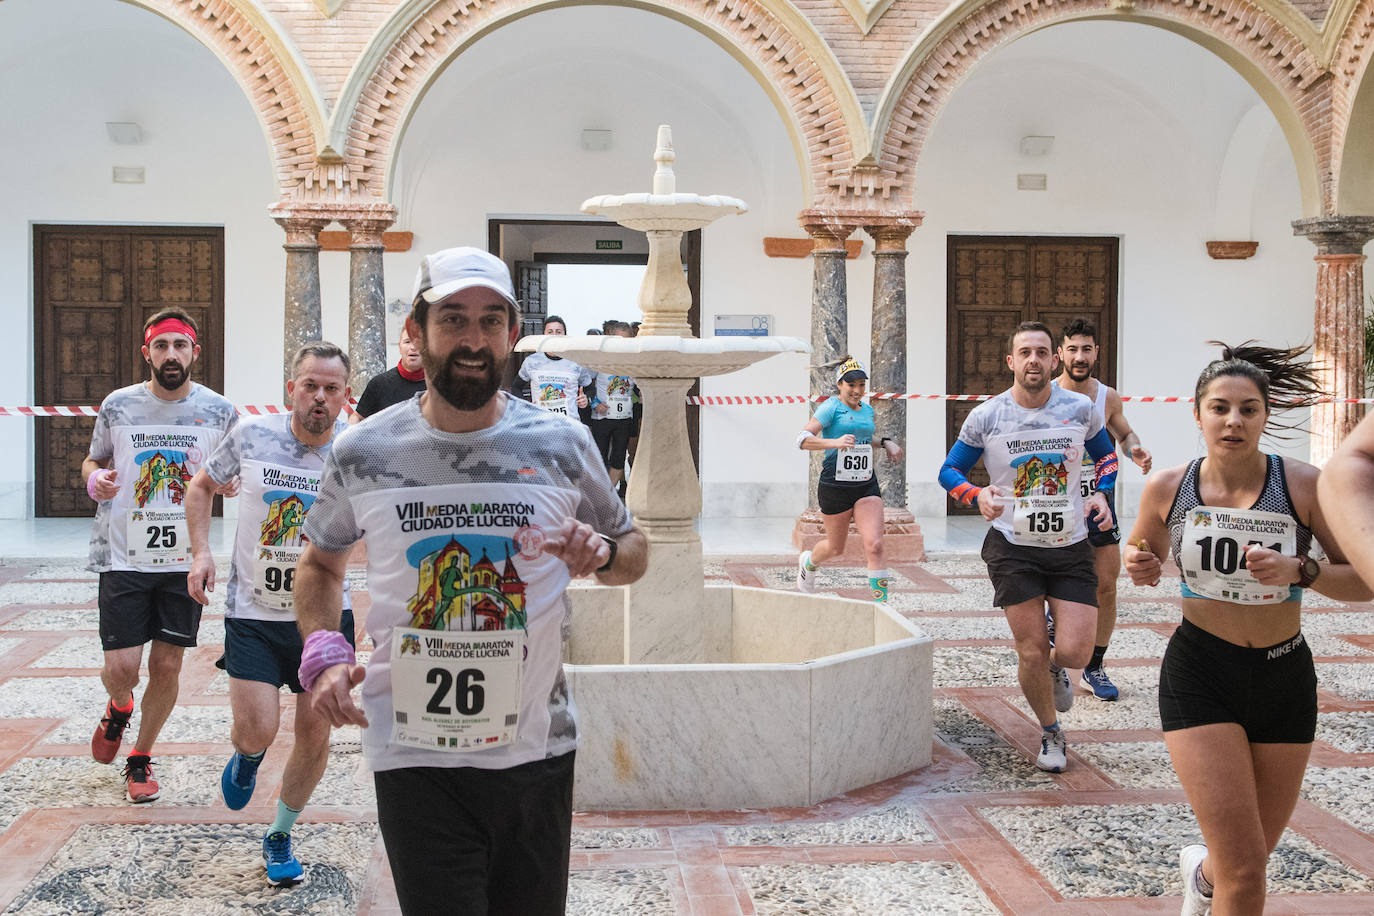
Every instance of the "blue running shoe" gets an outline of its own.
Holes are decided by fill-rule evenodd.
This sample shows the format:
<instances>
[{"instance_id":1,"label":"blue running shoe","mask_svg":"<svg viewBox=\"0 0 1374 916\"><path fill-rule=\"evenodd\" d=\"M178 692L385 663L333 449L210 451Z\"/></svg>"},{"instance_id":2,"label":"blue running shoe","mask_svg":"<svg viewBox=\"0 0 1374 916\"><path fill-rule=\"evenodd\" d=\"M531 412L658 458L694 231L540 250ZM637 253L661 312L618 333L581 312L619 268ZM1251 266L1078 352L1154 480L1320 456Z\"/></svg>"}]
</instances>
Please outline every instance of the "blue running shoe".
<instances>
[{"instance_id":1,"label":"blue running shoe","mask_svg":"<svg viewBox=\"0 0 1374 916\"><path fill-rule=\"evenodd\" d=\"M304 875L302 865L292 852L292 842L289 834L278 831L266 834L263 840L263 858L266 869L268 884L277 887L287 887L299 884L304 880Z\"/></svg>"},{"instance_id":2,"label":"blue running shoe","mask_svg":"<svg viewBox=\"0 0 1374 916\"><path fill-rule=\"evenodd\" d=\"M1108 701L1118 700L1119 690L1110 679L1102 667L1094 669L1085 669L1082 674L1082 682L1099 700Z\"/></svg>"},{"instance_id":3,"label":"blue running shoe","mask_svg":"<svg viewBox=\"0 0 1374 916\"><path fill-rule=\"evenodd\" d=\"M233 810L239 810L245 807L250 800L254 791L257 771L262 759L253 760L235 751L223 770L221 782L222 794L227 807Z\"/></svg>"}]
</instances>

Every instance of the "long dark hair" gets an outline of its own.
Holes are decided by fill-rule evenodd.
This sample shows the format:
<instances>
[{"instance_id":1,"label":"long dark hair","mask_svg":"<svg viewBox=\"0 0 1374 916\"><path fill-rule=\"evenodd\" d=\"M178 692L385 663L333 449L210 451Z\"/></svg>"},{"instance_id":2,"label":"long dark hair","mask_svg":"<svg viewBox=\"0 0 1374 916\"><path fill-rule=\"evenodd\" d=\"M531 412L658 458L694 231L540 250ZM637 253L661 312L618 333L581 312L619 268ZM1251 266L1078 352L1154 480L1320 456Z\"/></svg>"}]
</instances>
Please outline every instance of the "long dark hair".
<instances>
[{"instance_id":1,"label":"long dark hair","mask_svg":"<svg viewBox=\"0 0 1374 916\"><path fill-rule=\"evenodd\" d=\"M1324 395L1317 374L1310 361L1302 358L1311 350L1310 345L1286 348L1266 347L1251 339L1235 346L1213 340L1207 344L1223 348L1221 358L1208 364L1198 378L1195 390L1195 411L1199 411L1205 391L1213 380L1223 376L1237 376L1251 380L1259 390L1269 416L1265 426L1275 429L1286 430L1300 428L1301 421L1284 422L1275 419L1273 411L1296 407L1310 406Z\"/></svg>"}]
</instances>

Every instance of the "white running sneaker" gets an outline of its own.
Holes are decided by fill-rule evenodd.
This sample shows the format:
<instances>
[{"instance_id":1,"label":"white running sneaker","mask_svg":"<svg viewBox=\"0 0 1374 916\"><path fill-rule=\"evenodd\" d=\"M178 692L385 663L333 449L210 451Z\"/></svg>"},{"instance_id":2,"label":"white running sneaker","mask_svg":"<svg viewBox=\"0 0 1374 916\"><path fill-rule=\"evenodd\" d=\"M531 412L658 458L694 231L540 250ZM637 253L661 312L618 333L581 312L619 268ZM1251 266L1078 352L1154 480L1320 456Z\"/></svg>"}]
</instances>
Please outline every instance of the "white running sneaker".
<instances>
[{"instance_id":1,"label":"white running sneaker","mask_svg":"<svg viewBox=\"0 0 1374 916\"><path fill-rule=\"evenodd\" d=\"M810 595L816 591L817 570L806 568L811 556L811 551L803 551L798 560L796 585L799 591Z\"/></svg>"},{"instance_id":2,"label":"white running sneaker","mask_svg":"<svg viewBox=\"0 0 1374 916\"><path fill-rule=\"evenodd\" d=\"M1067 712L1072 708L1074 701L1074 691L1066 669L1051 664L1049 669L1052 682L1055 709L1059 712Z\"/></svg>"},{"instance_id":3,"label":"white running sneaker","mask_svg":"<svg viewBox=\"0 0 1374 916\"><path fill-rule=\"evenodd\" d=\"M1036 762L1037 766L1041 769L1049 772L1060 773L1065 771L1067 767L1067 743L1065 733L1062 727L1052 733L1042 730L1042 746Z\"/></svg>"},{"instance_id":4,"label":"white running sneaker","mask_svg":"<svg viewBox=\"0 0 1374 916\"><path fill-rule=\"evenodd\" d=\"M1212 898L1204 895L1197 885L1196 877L1199 866L1207 856L1207 849L1205 845L1196 844L1183 847L1180 853L1180 869L1184 893L1181 916L1210 916L1211 910Z\"/></svg>"}]
</instances>

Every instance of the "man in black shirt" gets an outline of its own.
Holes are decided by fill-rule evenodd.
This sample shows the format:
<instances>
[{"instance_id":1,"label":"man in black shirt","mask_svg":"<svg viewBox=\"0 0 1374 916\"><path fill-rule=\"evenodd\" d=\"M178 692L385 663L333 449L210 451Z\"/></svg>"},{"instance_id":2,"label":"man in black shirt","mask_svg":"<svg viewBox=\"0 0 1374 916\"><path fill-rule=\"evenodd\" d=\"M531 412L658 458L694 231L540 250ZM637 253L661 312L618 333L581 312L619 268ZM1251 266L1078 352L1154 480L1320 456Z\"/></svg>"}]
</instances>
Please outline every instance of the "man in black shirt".
<instances>
[{"instance_id":1,"label":"man in black shirt","mask_svg":"<svg viewBox=\"0 0 1374 916\"><path fill-rule=\"evenodd\" d=\"M426 383L419 350L403 329L398 345L401 356L398 365L371 379L358 402L356 412L349 420L354 423L397 403L408 400L416 393L426 390Z\"/></svg>"}]
</instances>

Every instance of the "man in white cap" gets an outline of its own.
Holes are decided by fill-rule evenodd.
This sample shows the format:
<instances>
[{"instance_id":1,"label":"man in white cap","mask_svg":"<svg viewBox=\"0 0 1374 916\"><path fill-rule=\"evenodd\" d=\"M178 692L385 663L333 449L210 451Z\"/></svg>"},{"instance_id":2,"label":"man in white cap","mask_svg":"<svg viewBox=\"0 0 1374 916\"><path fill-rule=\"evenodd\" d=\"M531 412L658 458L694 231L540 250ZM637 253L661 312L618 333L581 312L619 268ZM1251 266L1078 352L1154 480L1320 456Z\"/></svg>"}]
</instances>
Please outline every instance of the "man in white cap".
<instances>
[{"instance_id":1,"label":"man in white cap","mask_svg":"<svg viewBox=\"0 0 1374 916\"><path fill-rule=\"evenodd\" d=\"M561 631L569 610L564 592L571 577L594 574L605 585L626 584L643 575L647 544L614 492L587 429L500 391L500 381L519 332L517 305L505 263L478 248L455 248L428 255L421 263L407 332L421 350L428 392L374 415L339 438L327 459L320 491L305 522L308 545L297 569L296 610L305 641L299 677L315 708L334 725L361 724L366 759L376 778L379 819L402 912L562 914L566 903L576 722L561 664ZM371 608L365 625L376 647L365 670L336 628L349 549L360 537L366 539ZM362 709L349 694L362 682Z\"/></svg>"}]
</instances>

